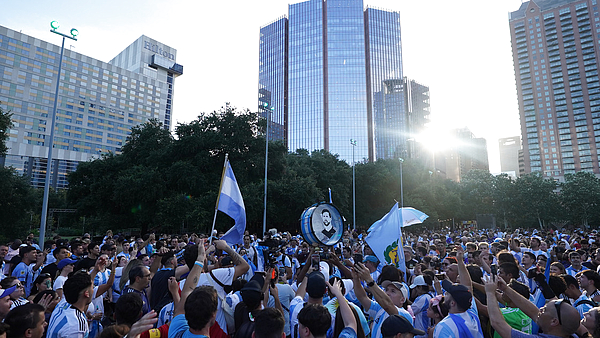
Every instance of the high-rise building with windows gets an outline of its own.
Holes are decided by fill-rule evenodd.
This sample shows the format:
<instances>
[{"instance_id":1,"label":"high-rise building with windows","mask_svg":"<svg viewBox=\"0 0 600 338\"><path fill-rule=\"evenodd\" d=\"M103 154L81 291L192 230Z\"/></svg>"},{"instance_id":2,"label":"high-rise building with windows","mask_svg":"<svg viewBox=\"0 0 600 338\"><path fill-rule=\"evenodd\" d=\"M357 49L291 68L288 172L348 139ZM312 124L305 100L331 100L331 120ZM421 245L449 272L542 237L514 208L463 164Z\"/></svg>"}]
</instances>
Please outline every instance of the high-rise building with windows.
<instances>
[{"instance_id":1,"label":"high-rise building with windows","mask_svg":"<svg viewBox=\"0 0 600 338\"><path fill-rule=\"evenodd\" d=\"M521 124L524 172L541 172L545 176L563 180L565 174L574 173L581 170L599 174L600 124L600 83L598 75L600 22L597 0L536 0L524 2L518 10L510 13L510 28Z\"/></svg>"},{"instance_id":2,"label":"high-rise building with windows","mask_svg":"<svg viewBox=\"0 0 600 338\"><path fill-rule=\"evenodd\" d=\"M519 136L514 136L516 137L501 138L498 140L500 157L501 172L506 173L515 177L515 178L519 177L519 153L521 149L521 140Z\"/></svg>"},{"instance_id":3,"label":"high-rise building with windows","mask_svg":"<svg viewBox=\"0 0 600 338\"><path fill-rule=\"evenodd\" d=\"M468 128L457 129L452 131L454 140L453 144L448 149L441 151L436 151L435 168L436 175L440 175L445 178L460 182L467 173L471 170L480 170L489 171L489 166L487 148L487 143L485 138L477 138Z\"/></svg>"},{"instance_id":4,"label":"high-rise building with windows","mask_svg":"<svg viewBox=\"0 0 600 338\"><path fill-rule=\"evenodd\" d=\"M403 77L400 20L400 13L373 8L364 8L362 0L310 0L289 5L289 17L283 17L261 28L260 34L259 110L263 116L268 112L272 118L270 136L284 140L292 152L302 147L309 150L324 149L336 154L346 161L356 160L410 156L407 142L417 123L426 122L429 110L428 90L415 90L427 94L427 98L420 101L428 106L416 109L426 113L427 117L411 120L407 107L407 91L417 83L407 86ZM273 134L283 129L280 138ZM356 145L352 146L351 139L356 140Z\"/></svg>"},{"instance_id":5,"label":"high-rise building with windows","mask_svg":"<svg viewBox=\"0 0 600 338\"><path fill-rule=\"evenodd\" d=\"M132 127L153 118L159 120L168 130L172 120L174 78L183 73L183 67L176 63L176 50L146 36L141 36L116 57L108 63L65 49L63 59L55 124L53 159L51 166L51 187L64 189L67 185L66 175L76 169L78 163L107 152L119 153ZM0 157L0 165L14 167L19 174L29 176L34 187L43 187L47 170L48 144L61 47L1 26L0 27L0 104L2 109L12 112L13 127L9 132L7 156Z\"/></svg>"}]
</instances>

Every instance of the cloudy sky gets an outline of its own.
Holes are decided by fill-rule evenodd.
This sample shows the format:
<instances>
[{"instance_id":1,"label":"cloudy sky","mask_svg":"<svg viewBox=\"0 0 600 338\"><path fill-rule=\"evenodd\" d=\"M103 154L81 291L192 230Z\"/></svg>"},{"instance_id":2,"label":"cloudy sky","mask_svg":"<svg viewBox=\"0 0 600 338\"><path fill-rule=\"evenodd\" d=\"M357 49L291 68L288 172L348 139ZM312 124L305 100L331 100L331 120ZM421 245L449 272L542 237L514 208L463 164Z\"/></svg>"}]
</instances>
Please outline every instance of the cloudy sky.
<instances>
[{"instance_id":1,"label":"cloudy sky","mask_svg":"<svg viewBox=\"0 0 600 338\"><path fill-rule=\"evenodd\" d=\"M68 32L73 26L80 31L79 41L66 43L75 51L107 62L143 34L177 49L177 63L184 65L184 74L177 79L175 86L174 121L187 122L196 118L199 113L217 110L227 102L239 108L257 109L259 28L288 12L288 4L300 1L268 0L175 1L141 0L116 1L112 0L93 1L1 0L0 25L60 45L60 37L49 32L51 20L58 20L61 25L60 31ZM460 1L426 0L419 1L395 0L363 0L365 5L389 10L400 11L403 43L403 65L405 75L429 86L431 94L432 129L443 144L444 129L467 127L477 136L487 138L491 172L500 172L498 138L520 135L517 101L508 22L508 13L519 8L521 0L485 1L466 0Z\"/></svg>"}]
</instances>

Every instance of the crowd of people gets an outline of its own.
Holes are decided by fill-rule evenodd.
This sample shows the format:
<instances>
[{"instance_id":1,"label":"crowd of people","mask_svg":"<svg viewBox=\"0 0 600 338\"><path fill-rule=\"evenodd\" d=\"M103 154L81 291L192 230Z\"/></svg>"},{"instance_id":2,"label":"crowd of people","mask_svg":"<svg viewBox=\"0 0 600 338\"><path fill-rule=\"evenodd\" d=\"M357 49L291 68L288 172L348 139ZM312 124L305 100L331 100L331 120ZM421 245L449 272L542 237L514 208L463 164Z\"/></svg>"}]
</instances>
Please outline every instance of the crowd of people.
<instances>
[{"instance_id":1,"label":"crowd of people","mask_svg":"<svg viewBox=\"0 0 600 338\"><path fill-rule=\"evenodd\" d=\"M216 234L195 235L146 234L140 237L111 233L93 239L89 234L69 239L57 237L44 243L42 250L32 235L0 246L0 337L120 337L307 338L465 337L470 338L513 337L600 337L600 231L579 229L502 231L483 229L405 232L404 243L400 249L405 261L398 266L380 261L381 253L374 252L365 241L365 233L346 231L339 243L331 247L310 246L301 236L272 229L261 237L246 233L242 243L229 245Z\"/></svg>"}]
</instances>

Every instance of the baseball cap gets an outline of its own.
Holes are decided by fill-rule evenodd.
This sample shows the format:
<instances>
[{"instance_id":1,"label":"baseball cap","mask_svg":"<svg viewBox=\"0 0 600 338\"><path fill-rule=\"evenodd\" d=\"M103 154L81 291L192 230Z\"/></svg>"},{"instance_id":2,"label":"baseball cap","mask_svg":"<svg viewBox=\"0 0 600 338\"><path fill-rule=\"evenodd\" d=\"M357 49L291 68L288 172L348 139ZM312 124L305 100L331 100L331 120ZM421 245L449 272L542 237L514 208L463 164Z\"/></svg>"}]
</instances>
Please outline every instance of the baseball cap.
<instances>
[{"instance_id":1,"label":"baseball cap","mask_svg":"<svg viewBox=\"0 0 600 338\"><path fill-rule=\"evenodd\" d=\"M306 290L310 298L322 298L327 288L324 276L321 272L315 271L308 276Z\"/></svg>"},{"instance_id":2,"label":"baseball cap","mask_svg":"<svg viewBox=\"0 0 600 338\"><path fill-rule=\"evenodd\" d=\"M58 269L61 270L66 266L71 264L75 264L77 261L78 260L74 260L67 258L63 259L57 264Z\"/></svg>"},{"instance_id":3,"label":"baseball cap","mask_svg":"<svg viewBox=\"0 0 600 338\"><path fill-rule=\"evenodd\" d=\"M396 314L388 317L381 325L381 332L383 337L393 337L400 333L411 333L415 335L422 335L426 334L424 331L414 328L412 324L404 317Z\"/></svg>"},{"instance_id":4,"label":"baseball cap","mask_svg":"<svg viewBox=\"0 0 600 338\"><path fill-rule=\"evenodd\" d=\"M233 265L233 260L230 256L226 256L222 258L221 262L221 266L226 266Z\"/></svg>"},{"instance_id":5,"label":"baseball cap","mask_svg":"<svg viewBox=\"0 0 600 338\"><path fill-rule=\"evenodd\" d=\"M413 281L414 282L410 285L410 289L412 289L418 286L425 286L429 285L425 282L423 275L419 275L418 277L417 275Z\"/></svg>"},{"instance_id":6,"label":"baseball cap","mask_svg":"<svg viewBox=\"0 0 600 338\"><path fill-rule=\"evenodd\" d=\"M403 284L397 281L393 281L385 280L387 281L383 281L383 283L381 285L384 290L388 287L386 286L392 285L402 292L405 299L406 300L410 299L409 298L409 292L406 286Z\"/></svg>"},{"instance_id":7,"label":"baseball cap","mask_svg":"<svg viewBox=\"0 0 600 338\"><path fill-rule=\"evenodd\" d=\"M17 286L16 285L6 289L0 289L0 299L10 295L11 294L16 290Z\"/></svg>"},{"instance_id":8,"label":"baseball cap","mask_svg":"<svg viewBox=\"0 0 600 338\"><path fill-rule=\"evenodd\" d=\"M254 304L260 302L262 295L262 289L258 281L254 280L250 280L240 291L242 298L245 302Z\"/></svg>"},{"instance_id":9,"label":"baseball cap","mask_svg":"<svg viewBox=\"0 0 600 338\"><path fill-rule=\"evenodd\" d=\"M466 286L458 284L454 284L447 280L443 280L441 284L444 290L449 293L459 306L464 309L468 309L470 307L472 299L472 294Z\"/></svg>"},{"instance_id":10,"label":"baseball cap","mask_svg":"<svg viewBox=\"0 0 600 338\"><path fill-rule=\"evenodd\" d=\"M377 257L372 255L368 255L364 257L363 263L367 262L378 263L379 263L379 261Z\"/></svg>"}]
</instances>

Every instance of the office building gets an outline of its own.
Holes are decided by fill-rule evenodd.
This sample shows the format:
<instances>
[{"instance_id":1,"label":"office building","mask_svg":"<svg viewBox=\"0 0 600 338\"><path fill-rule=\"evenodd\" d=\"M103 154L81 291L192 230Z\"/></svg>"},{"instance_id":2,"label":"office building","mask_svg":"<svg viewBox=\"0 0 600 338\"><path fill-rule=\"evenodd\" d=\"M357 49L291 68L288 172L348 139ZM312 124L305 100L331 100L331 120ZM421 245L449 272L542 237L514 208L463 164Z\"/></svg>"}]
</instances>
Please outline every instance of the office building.
<instances>
[{"instance_id":1,"label":"office building","mask_svg":"<svg viewBox=\"0 0 600 338\"><path fill-rule=\"evenodd\" d=\"M51 166L51 187L56 188L65 188L67 184L66 175L75 170L79 162L92 159L102 153L119 153L132 127L151 119L158 119L168 130L172 120L174 78L183 73L183 67L176 63L176 50L146 36L141 36L116 57L108 63L65 49L63 59L55 127L53 158ZM14 125L9 134L7 155L0 158L0 165L15 167L19 174L30 176L33 187L43 187L46 173L50 127L58 69L60 46L0 26L0 100L3 110L12 111ZM54 34L48 33L48 37L60 41Z\"/></svg>"},{"instance_id":2,"label":"office building","mask_svg":"<svg viewBox=\"0 0 600 338\"><path fill-rule=\"evenodd\" d=\"M448 149L436 152L435 156L436 174L448 179L460 182L465 175L471 170L475 169L489 171L488 155L487 150L487 141L483 138L478 138L467 128L457 129L452 132L454 141Z\"/></svg>"},{"instance_id":3,"label":"office building","mask_svg":"<svg viewBox=\"0 0 600 338\"><path fill-rule=\"evenodd\" d=\"M598 75L598 51L600 46L596 37L600 32L600 26L597 0L537 0L524 2L517 11L511 12L509 19L520 116L524 166L524 173L540 172L545 176L563 180L565 174L574 173L581 170L599 174L598 158L600 145L600 83Z\"/></svg>"},{"instance_id":4,"label":"office building","mask_svg":"<svg viewBox=\"0 0 600 338\"><path fill-rule=\"evenodd\" d=\"M429 88L410 81L410 85L405 85L402 68L400 13L373 8L363 8L363 0L309 0L289 5L289 17L282 17L260 29L259 110L264 117L268 111L272 117L270 127L273 132L270 136L284 140L291 152L301 148L312 150L325 149L350 163L353 158L357 161L409 156L409 147L407 143L414 125L428 119L412 117L429 111ZM415 97L417 114L408 112L407 106L413 99L407 100L410 88L428 97ZM356 140L356 146L351 145L350 139Z\"/></svg>"},{"instance_id":5,"label":"office building","mask_svg":"<svg viewBox=\"0 0 600 338\"><path fill-rule=\"evenodd\" d=\"M515 177L515 178L519 177L519 152L521 149L521 139L519 136L503 138L498 139L500 156L501 172L506 173Z\"/></svg>"}]
</instances>

